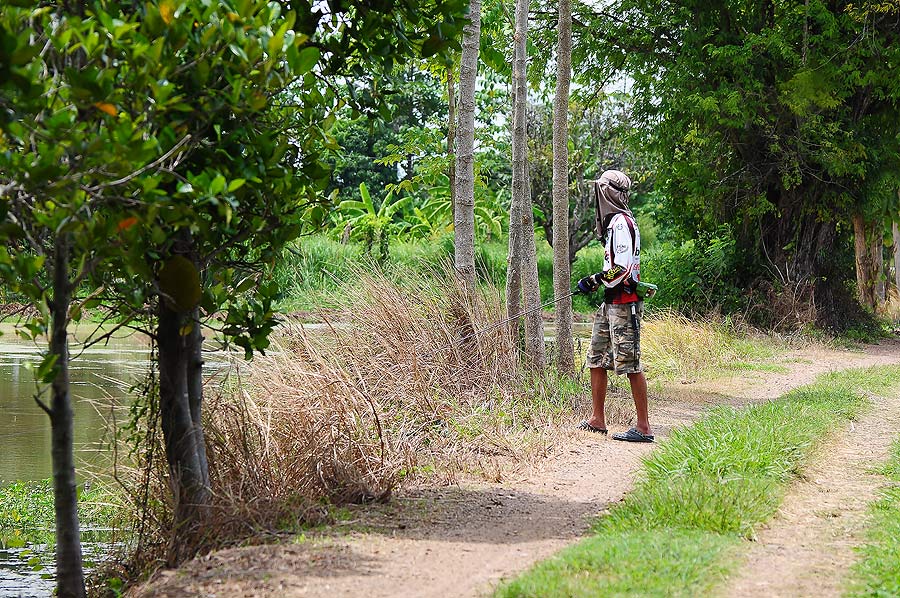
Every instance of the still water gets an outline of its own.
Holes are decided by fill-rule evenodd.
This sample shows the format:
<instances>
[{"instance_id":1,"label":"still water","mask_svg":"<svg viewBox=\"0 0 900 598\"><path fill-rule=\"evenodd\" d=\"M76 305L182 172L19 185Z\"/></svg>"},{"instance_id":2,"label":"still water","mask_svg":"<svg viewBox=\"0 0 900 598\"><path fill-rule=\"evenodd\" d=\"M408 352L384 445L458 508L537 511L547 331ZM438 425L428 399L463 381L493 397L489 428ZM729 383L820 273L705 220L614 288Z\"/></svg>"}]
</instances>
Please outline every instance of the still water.
<instances>
[{"instance_id":1,"label":"still water","mask_svg":"<svg viewBox=\"0 0 900 598\"><path fill-rule=\"evenodd\" d=\"M133 335L119 337L87 349L72 362L70 372L75 413L75 447L77 468L100 466L107 462L110 436L107 423L111 409L121 403L131 385L147 370L149 354L148 342L142 337ZM50 451L50 420L33 399L37 390L29 365L38 362L41 348L15 336L12 326L0 326L0 340L0 484L16 481L47 479L52 475ZM73 346L73 355L78 353Z\"/></svg>"},{"instance_id":2,"label":"still water","mask_svg":"<svg viewBox=\"0 0 900 598\"><path fill-rule=\"evenodd\" d=\"M132 335L119 337L87 349L72 362L70 369L75 415L75 437L76 470L80 472L101 469L109 465L111 458L109 447L112 435L108 422L113 409L124 404L130 386L148 370L149 347L145 338ZM41 348L16 336L12 325L0 325L0 413L0 486L13 481L38 480L52 477L50 449L51 440L49 419L33 400L37 389L29 365L39 361ZM0 547L0 598L50 596L53 588L52 566L39 572L33 571L22 556L22 549ZM105 548L102 544L84 543L85 559L100 557ZM41 552L42 546L28 546L28 550ZM48 564L53 563L51 557L41 559Z\"/></svg>"}]
</instances>

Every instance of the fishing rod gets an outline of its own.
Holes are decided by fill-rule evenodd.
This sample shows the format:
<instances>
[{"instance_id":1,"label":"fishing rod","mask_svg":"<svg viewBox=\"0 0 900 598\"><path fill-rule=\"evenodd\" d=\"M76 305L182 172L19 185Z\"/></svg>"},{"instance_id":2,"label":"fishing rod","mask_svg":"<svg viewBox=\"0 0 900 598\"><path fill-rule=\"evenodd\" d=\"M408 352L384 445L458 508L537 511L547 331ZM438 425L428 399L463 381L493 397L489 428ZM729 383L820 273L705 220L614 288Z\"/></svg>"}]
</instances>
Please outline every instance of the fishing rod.
<instances>
[{"instance_id":1,"label":"fishing rod","mask_svg":"<svg viewBox=\"0 0 900 598\"><path fill-rule=\"evenodd\" d=\"M439 350L440 351L452 348L455 344L464 342L505 325L512 321L537 311L578 294L583 292L577 289L567 294L544 303L536 307L524 311L520 313L475 331L464 337Z\"/></svg>"},{"instance_id":2,"label":"fishing rod","mask_svg":"<svg viewBox=\"0 0 900 598\"><path fill-rule=\"evenodd\" d=\"M577 288L572 292L544 303L538 306L522 312L516 315L500 321L478 330L460 339L441 350L452 348L454 344L463 342L500 327L512 321L578 294L587 294L587 292ZM642 301L645 298L651 298L656 294L658 287L653 284L636 281L637 288L636 292ZM631 316L633 327L637 331L638 326L635 303L631 303Z\"/></svg>"}]
</instances>

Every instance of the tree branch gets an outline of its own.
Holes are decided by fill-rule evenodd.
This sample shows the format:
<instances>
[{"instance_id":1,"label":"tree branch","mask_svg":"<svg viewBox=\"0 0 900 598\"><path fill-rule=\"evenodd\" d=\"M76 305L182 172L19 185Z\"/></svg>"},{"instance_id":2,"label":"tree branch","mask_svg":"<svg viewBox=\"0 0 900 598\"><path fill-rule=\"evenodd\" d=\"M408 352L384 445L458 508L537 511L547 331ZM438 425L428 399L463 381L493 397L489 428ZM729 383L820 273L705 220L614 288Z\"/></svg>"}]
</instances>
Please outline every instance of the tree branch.
<instances>
[{"instance_id":1,"label":"tree branch","mask_svg":"<svg viewBox=\"0 0 900 598\"><path fill-rule=\"evenodd\" d=\"M93 187L86 189L93 192L106 188L123 184L139 176L148 170L158 166L173 155L193 137L188 133L177 143L164 154L152 162L126 176L116 180L99 184Z\"/></svg>"}]
</instances>

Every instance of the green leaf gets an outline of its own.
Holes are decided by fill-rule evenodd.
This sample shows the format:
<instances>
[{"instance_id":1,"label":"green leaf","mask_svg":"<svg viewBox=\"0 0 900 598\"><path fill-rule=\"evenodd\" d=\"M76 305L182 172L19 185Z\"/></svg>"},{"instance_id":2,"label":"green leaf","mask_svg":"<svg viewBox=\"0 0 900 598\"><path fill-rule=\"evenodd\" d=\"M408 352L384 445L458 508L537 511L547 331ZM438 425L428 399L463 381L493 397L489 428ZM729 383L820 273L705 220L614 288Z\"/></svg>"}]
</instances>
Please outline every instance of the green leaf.
<instances>
[{"instance_id":1,"label":"green leaf","mask_svg":"<svg viewBox=\"0 0 900 598\"><path fill-rule=\"evenodd\" d=\"M227 191L232 192L242 187L246 183L246 179L238 178L233 180L228 184Z\"/></svg>"},{"instance_id":2,"label":"green leaf","mask_svg":"<svg viewBox=\"0 0 900 598\"><path fill-rule=\"evenodd\" d=\"M359 191L365 205L370 207L372 204L372 200L367 187L363 181L359 186Z\"/></svg>"},{"instance_id":3,"label":"green leaf","mask_svg":"<svg viewBox=\"0 0 900 598\"><path fill-rule=\"evenodd\" d=\"M422 58L427 58L439 52L446 44L445 40L434 34L433 34L423 42L421 52Z\"/></svg>"},{"instance_id":4,"label":"green leaf","mask_svg":"<svg viewBox=\"0 0 900 598\"><path fill-rule=\"evenodd\" d=\"M223 175L219 174L213 180L210 184L209 193L213 195L216 195L222 192L226 187L226 180Z\"/></svg>"},{"instance_id":5,"label":"green leaf","mask_svg":"<svg viewBox=\"0 0 900 598\"><path fill-rule=\"evenodd\" d=\"M296 63L291 65L296 74L302 75L312 70L319 60L321 55L319 48L314 46L311 46L301 49L297 57Z\"/></svg>"},{"instance_id":6,"label":"green leaf","mask_svg":"<svg viewBox=\"0 0 900 598\"><path fill-rule=\"evenodd\" d=\"M251 276L247 276L235 289L235 293L242 293L247 291L256 286L256 279Z\"/></svg>"},{"instance_id":7,"label":"green leaf","mask_svg":"<svg viewBox=\"0 0 900 598\"><path fill-rule=\"evenodd\" d=\"M21 548L25 547L26 543L24 539L20 537L11 537L6 539L6 548Z\"/></svg>"}]
</instances>

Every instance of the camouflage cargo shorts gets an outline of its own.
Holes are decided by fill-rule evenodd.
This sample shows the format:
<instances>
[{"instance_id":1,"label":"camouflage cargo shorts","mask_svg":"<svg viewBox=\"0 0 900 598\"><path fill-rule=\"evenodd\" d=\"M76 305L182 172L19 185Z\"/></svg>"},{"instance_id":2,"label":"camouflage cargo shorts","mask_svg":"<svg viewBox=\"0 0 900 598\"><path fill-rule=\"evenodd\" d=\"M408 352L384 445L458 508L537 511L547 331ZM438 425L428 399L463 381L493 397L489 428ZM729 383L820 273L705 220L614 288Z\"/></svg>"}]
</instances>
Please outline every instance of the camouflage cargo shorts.
<instances>
[{"instance_id":1,"label":"camouflage cargo shorts","mask_svg":"<svg viewBox=\"0 0 900 598\"><path fill-rule=\"evenodd\" d=\"M614 370L616 374L624 374L642 372L643 368L640 359L640 334L642 311L642 302L635 303L638 328L634 328L631 315L631 304L601 304L595 315L591 341L585 364L590 368L602 368L608 370Z\"/></svg>"}]
</instances>

